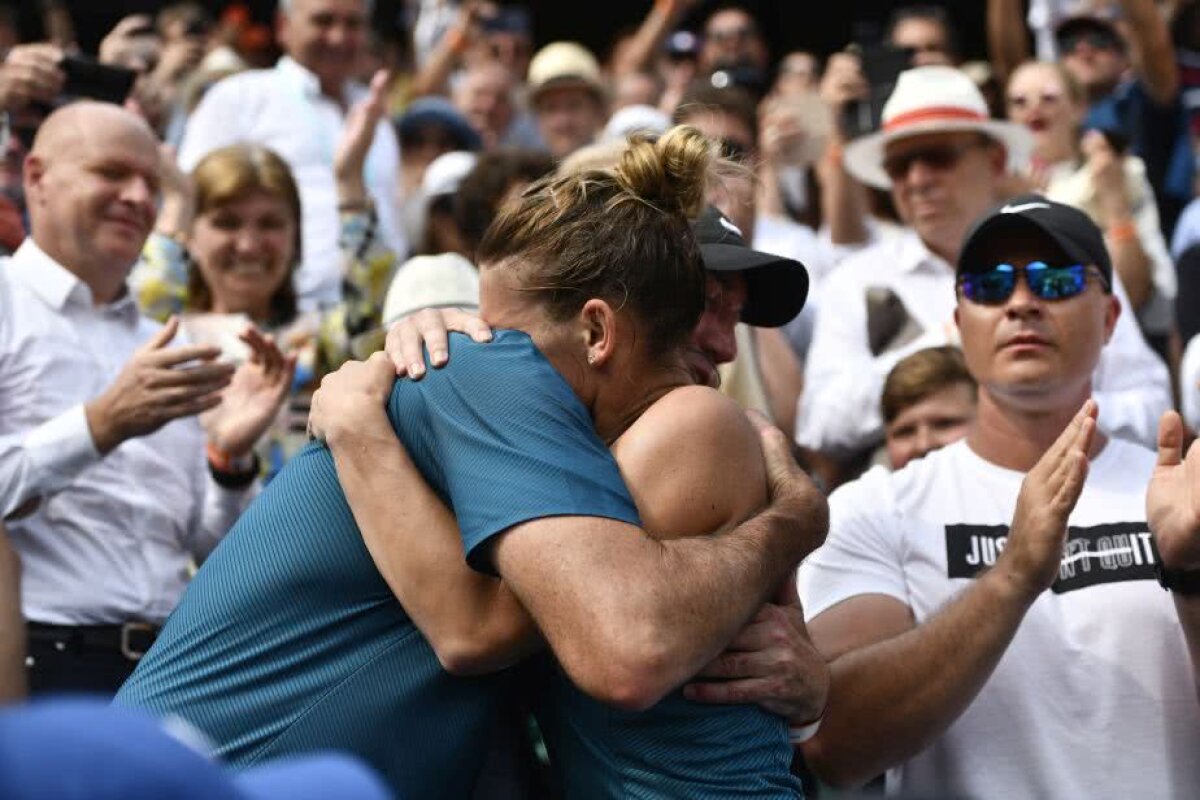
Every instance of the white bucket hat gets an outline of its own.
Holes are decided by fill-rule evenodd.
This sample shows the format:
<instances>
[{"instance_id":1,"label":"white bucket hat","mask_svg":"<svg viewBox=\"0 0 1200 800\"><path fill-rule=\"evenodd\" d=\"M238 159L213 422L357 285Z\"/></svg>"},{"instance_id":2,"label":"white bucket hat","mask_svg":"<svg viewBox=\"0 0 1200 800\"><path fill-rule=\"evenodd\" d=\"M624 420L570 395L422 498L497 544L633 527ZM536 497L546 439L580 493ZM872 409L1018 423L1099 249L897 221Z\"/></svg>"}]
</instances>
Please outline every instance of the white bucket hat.
<instances>
[{"instance_id":1,"label":"white bucket hat","mask_svg":"<svg viewBox=\"0 0 1200 800\"><path fill-rule=\"evenodd\" d=\"M847 170L860 181L880 189L890 189L891 181L883 168L886 145L894 140L926 133L962 131L976 131L994 139L1006 148L1009 171L1022 169L1027 164L1033 144L1032 134L1022 125L991 119L985 100L973 81L959 69L945 66L923 66L902 72L892 93L884 106L880 131L858 138L845 146L844 159Z\"/></svg>"},{"instance_id":2,"label":"white bucket hat","mask_svg":"<svg viewBox=\"0 0 1200 800\"><path fill-rule=\"evenodd\" d=\"M453 307L479 308L479 278L477 269L463 256L450 252L437 255L417 256L409 259L399 267L388 289L381 316L385 328L399 319L421 309Z\"/></svg>"}]
</instances>

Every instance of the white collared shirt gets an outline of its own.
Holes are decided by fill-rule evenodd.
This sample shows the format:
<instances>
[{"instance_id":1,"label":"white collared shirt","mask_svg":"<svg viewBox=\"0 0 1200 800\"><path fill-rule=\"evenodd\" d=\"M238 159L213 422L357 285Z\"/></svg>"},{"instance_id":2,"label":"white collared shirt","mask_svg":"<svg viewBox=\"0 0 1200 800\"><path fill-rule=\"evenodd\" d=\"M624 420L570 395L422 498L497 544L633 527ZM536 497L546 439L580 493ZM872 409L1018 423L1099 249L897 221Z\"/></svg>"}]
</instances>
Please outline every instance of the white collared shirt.
<instances>
[{"instance_id":1,"label":"white collared shirt","mask_svg":"<svg viewBox=\"0 0 1200 800\"><path fill-rule=\"evenodd\" d=\"M179 152L179 166L190 171L203 156L215 149L241 142L254 142L275 150L290 166L299 189L302 207L303 264L294 279L303 309L328 306L340 300L343 264L338 245L339 217L337 210L338 201L333 168L334 154L345 125L346 111L335 101L322 94L317 76L285 55L273 69L247 71L230 76L213 86L189 118ZM374 201L384 242L399 255L407 252L393 195L399 178L399 147L390 122L386 118L379 123L364 167L366 186ZM349 106L365 97L365 87L349 83L343 93Z\"/></svg>"},{"instance_id":2,"label":"white collared shirt","mask_svg":"<svg viewBox=\"0 0 1200 800\"><path fill-rule=\"evenodd\" d=\"M136 620L162 622L177 602L187 582L191 562L207 555L231 526L257 488L225 490L215 484L206 466L205 437L196 417L173 421L152 434L126 441L102 458L94 446L83 405L104 392L131 357L162 326L140 315L131 294L106 306L94 306L90 289L28 239L11 258L0 260L0 513L22 564L22 606L27 619L50 624L105 624ZM39 497L35 512L17 518L14 513Z\"/></svg>"},{"instance_id":3,"label":"white collared shirt","mask_svg":"<svg viewBox=\"0 0 1200 800\"><path fill-rule=\"evenodd\" d=\"M807 361L796 434L799 445L841 456L852 454L882 442L883 426L880 404L885 377L898 360L923 348L959 343L953 316L956 301L954 268L926 248L915 232L909 231L903 235L882 241L843 261L827 278L817 299L820 308ZM1149 348L1128 309L1132 307L1115 275L1115 292L1123 308L1110 342L1103 349L1093 379L1093 394L1099 406L1099 425L1110 434L1154 446L1159 416L1172 405L1167 367ZM872 287L894 291L920 331L920 336L904 345L873 356L869 345L866 296Z\"/></svg>"}]
</instances>

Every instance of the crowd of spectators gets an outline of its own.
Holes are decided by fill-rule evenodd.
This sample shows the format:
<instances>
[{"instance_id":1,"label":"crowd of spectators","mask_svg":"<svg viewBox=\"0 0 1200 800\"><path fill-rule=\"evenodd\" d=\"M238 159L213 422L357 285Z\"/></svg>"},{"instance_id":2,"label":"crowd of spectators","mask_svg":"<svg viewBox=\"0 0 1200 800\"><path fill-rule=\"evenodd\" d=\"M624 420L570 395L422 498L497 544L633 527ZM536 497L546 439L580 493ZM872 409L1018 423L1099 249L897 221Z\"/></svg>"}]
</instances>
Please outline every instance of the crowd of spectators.
<instances>
[{"instance_id":1,"label":"crowd of spectators","mask_svg":"<svg viewBox=\"0 0 1200 800\"><path fill-rule=\"evenodd\" d=\"M537 41L535 7L486 0L411 0L402 6L403 47L390 48L373 29L370 0L279 0L273 28L253 24L241 4L166 3L156 14L127 15L106 33L95 53L80 52L67 5L46 3L45 40L24 42L0 5L0 702L74 691L110 697L184 717L222 756L242 758L236 714L207 730L200 708L242 681L269 690L263 706L283 707L258 670L271 656L243 643L240 655L223 652L213 608L254 618L265 640L291 623L236 600L238 581L258 581L228 558L204 572L237 520L280 504L272 486L315 434L336 428L330 486L356 473L377 497L389 496L384 471L348 460L372 451L367 423L343 432L328 409L367 414L346 398L372 396L360 362L417 381L448 363L448 330L489 338L482 280L495 261L634 257L610 241L572 244L555 237L566 231L601 231L576 193L612 191L611 219L642 220L620 203L677 202L690 219L704 269L702 315L684 320L692 296L652 307L653 276L623 280L630 311L647 329L675 336L686 381L717 390L776 429L829 503L828 541L805 539L774 565L785 582L743 591L741 572L724 603L723 625L682 620L674 638L707 643L657 665L661 692L592 691L579 636L540 614L550 593L518 594L537 645L551 646L568 689L647 715L703 665L678 701L710 708L749 703L787 721L791 767L809 792L869 784L916 797L1190 797L1200 793L1200 455L1184 447L1200 427L1200 4L1191 0L986 0L985 53L963 52L953 4L896 4L878 40L845 42L836 52L772 52L753 6L704 0L655 0L602 54L577 41ZM472 797L620 794L583 755L562 773L571 751L552 730L530 732L530 699L510 715L519 721L492 736L485 765L444 784L474 787ZM458 593L411 597L413 582L428 578L380 557L387 535L369 520L415 525L433 535L438 518L347 489L327 502L359 529L384 579L449 673L464 673L444 652L438 607L466 602ZM780 477L779 454L764 446L770 491L720 520L726 539L756 543L751 512L786 505L785 483L812 513L804 533L824 539L824 506ZM601 381L573 380L655 536L635 475L676 468L620 449L597 411L615 394ZM660 785L623 762L617 745L602 767L652 796L721 796L692 765ZM565 323L568 295L593 290L580 274L521 272L520 287L556 308L541 329ZM290 558L262 544L279 527L255 522L245 560ZM449 513L463 517L467 505L413 456ZM653 179L630 179L630 153L661 160ZM214 685L169 686L177 670L208 674ZM753 796L785 796L794 786L769 776ZM684 575L662 577L663 597L684 598ZM648 253L663 229L628 225ZM373 766L404 794L412 773ZM473 568L518 584L512 563ZM578 726L599 725L566 693ZM626 426L650 406L618 405ZM287 608L286 584L261 591ZM630 387L641 362L620 362ZM617 561L594 573L617 582ZM624 717L611 737L635 736ZM0 711L0 773L7 757Z\"/></svg>"}]
</instances>

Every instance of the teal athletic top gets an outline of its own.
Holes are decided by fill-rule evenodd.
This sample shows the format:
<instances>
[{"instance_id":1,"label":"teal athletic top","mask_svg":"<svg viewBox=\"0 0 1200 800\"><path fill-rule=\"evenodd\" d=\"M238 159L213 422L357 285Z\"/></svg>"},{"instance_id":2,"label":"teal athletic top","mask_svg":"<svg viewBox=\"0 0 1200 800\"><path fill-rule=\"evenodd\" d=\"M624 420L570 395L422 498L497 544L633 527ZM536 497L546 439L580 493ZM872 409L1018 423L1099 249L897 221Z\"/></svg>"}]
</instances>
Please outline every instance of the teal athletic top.
<instances>
[{"instance_id":1,"label":"teal athletic top","mask_svg":"<svg viewBox=\"0 0 1200 800\"><path fill-rule=\"evenodd\" d=\"M569 800L675 800L722 800L726 798L793 799L802 796L802 784L789 772L793 754L785 720L752 705L712 705L693 703L676 690L646 712L625 711L602 704L576 688L548 654L536 657L534 685L541 687L532 703L555 771Z\"/></svg>"},{"instance_id":2,"label":"teal athletic top","mask_svg":"<svg viewBox=\"0 0 1200 800\"><path fill-rule=\"evenodd\" d=\"M509 685L509 673L469 678L451 677L395 598L372 561L339 484L330 451L316 443L300 452L274 479L201 568L154 645L114 701L185 719L210 738L220 757L240 766L313 750L338 749L355 753L376 768L401 798L459 798L468 796L487 749L489 727ZM459 334L450 336L451 362L418 382L398 380L387 405L389 418L417 468L456 515L471 565L487 569L486 541L520 522L555 515L604 516L639 525L638 515L610 453L596 435L588 413L565 382L522 332L498 331L492 344L480 345Z\"/></svg>"}]
</instances>

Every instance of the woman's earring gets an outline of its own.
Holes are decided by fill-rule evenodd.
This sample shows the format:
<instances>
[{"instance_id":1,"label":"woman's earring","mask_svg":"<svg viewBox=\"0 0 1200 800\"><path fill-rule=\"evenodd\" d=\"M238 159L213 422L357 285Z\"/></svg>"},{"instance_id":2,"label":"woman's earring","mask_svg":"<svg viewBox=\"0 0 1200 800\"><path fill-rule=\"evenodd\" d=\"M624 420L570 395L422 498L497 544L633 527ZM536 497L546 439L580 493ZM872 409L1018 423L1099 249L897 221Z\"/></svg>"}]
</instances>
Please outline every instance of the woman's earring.
<instances>
[{"instance_id":1,"label":"woman's earring","mask_svg":"<svg viewBox=\"0 0 1200 800\"><path fill-rule=\"evenodd\" d=\"M589 353L587 356L587 363L590 365L594 365L596 361L596 355L593 353Z\"/></svg>"}]
</instances>

